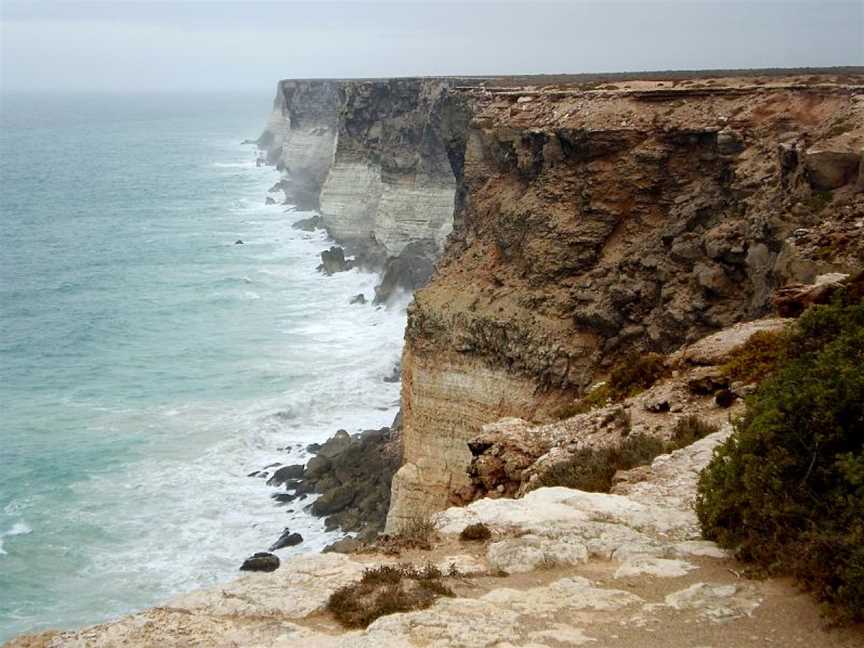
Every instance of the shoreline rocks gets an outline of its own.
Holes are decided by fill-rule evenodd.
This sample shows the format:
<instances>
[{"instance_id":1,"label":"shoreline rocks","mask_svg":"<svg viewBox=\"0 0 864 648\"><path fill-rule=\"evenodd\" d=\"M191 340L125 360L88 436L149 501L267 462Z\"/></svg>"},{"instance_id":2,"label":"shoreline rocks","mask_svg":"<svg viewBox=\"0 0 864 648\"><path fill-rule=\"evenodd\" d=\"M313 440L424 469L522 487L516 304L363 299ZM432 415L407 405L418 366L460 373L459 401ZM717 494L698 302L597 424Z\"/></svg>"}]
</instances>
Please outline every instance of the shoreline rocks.
<instances>
[{"instance_id":1,"label":"shoreline rocks","mask_svg":"<svg viewBox=\"0 0 864 648\"><path fill-rule=\"evenodd\" d=\"M272 572L276 570L280 565L280 561L278 557L268 552L257 552L243 562L240 568L241 571Z\"/></svg>"}]
</instances>

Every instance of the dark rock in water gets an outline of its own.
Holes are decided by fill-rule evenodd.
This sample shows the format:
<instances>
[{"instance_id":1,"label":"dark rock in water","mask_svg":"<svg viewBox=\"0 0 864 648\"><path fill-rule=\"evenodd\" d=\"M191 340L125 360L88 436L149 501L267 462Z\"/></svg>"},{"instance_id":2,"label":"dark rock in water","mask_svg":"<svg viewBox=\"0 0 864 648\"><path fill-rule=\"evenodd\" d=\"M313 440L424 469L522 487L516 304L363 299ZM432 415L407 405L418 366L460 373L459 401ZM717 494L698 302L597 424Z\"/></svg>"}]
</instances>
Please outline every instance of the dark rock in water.
<instances>
[{"instance_id":1,"label":"dark rock in water","mask_svg":"<svg viewBox=\"0 0 864 648\"><path fill-rule=\"evenodd\" d=\"M265 205L274 205L277 203L276 202L272 197L268 196L265 199Z\"/></svg>"},{"instance_id":2,"label":"dark rock in water","mask_svg":"<svg viewBox=\"0 0 864 648\"><path fill-rule=\"evenodd\" d=\"M245 243L241 240L239 239L237 240L236 240L234 244L237 245L242 245Z\"/></svg>"},{"instance_id":3,"label":"dark rock in water","mask_svg":"<svg viewBox=\"0 0 864 648\"><path fill-rule=\"evenodd\" d=\"M365 297L362 293L356 295L352 298L351 299L349 303L353 305L354 304L366 304L367 302L366 298Z\"/></svg>"},{"instance_id":4,"label":"dark rock in water","mask_svg":"<svg viewBox=\"0 0 864 648\"><path fill-rule=\"evenodd\" d=\"M364 546L364 543L352 537L345 537L330 544L324 547L321 553L330 553L328 552L348 554L353 553Z\"/></svg>"},{"instance_id":5,"label":"dark rock in water","mask_svg":"<svg viewBox=\"0 0 864 648\"><path fill-rule=\"evenodd\" d=\"M268 485L277 486L287 482L288 480L297 479L303 476L304 466L300 464L296 464L294 465L285 466L275 471L272 476L267 482Z\"/></svg>"},{"instance_id":6,"label":"dark rock in water","mask_svg":"<svg viewBox=\"0 0 864 648\"><path fill-rule=\"evenodd\" d=\"M260 473L260 471L253 471L246 476L249 477L257 477Z\"/></svg>"},{"instance_id":7,"label":"dark rock in water","mask_svg":"<svg viewBox=\"0 0 864 648\"><path fill-rule=\"evenodd\" d=\"M306 451L312 454L316 454L321 449L322 445L318 443L313 443L306 446Z\"/></svg>"},{"instance_id":8,"label":"dark rock in water","mask_svg":"<svg viewBox=\"0 0 864 648\"><path fill-rule=\"evenodd\" d=\"M278 467L282 465L280 462L275 462L263 467L265 470Z\"/></svg>"},{"instance_id":9,"label":"dark rock in water","mask_svg":"<svg viewBox=\"0 0 864 648\"><path fill-rule=\"evenodd\" d=\"M293 494L285 493L271 493L271 498L275 500L279 503L289 503L297 499L297 495Z\"/></svg>"},{"instance_id":10,"label":"dark rock in water","mask_svg":"<svg viewBox=\"0 0 864 648\"><path fill-rule=\"evenodd\" d=\"M387 383L396 383L400 382L401 378L401 363L397 362L394 366L390 376L384 377L383 381Z\"/></svg>"},{"instance_id":11,"label":"dark rock in water","mask_svg":"<svg viewBox=\"0 0 864 648\"><path fill-rule=\"evenodd\" d=\"M245 560L239 570L246 571L250 571L271 572L277 570L281 562L278 557L270 553L262 552L258 552Z\"/></svg>"},{"instance_id":12,"label":"dark rock in water","mask_svg":"<svg viewBox=\"0 0 864 648\"><path fill-rule=\"evenodd\" d=\"M321 256L322 262L317 269L327 275L331 275L338 272L343 272L352 268L351 262L345 259L344 250L338 246L333 246L328 250L322 251Z\"/></svg>"},{"instance_id":13,"label":"dark rock in water","mask_svg":"<svg viewBox=\"0 0 864 648\"><path fill-rule=\"evenodd\" d=\"M311 458L307 464L304 475L307 480L311 479L320 478L327 473L331 466L330 461L327 457L319 455Z\"/></svg>"},{"instance_id":14,"label":"dark rock in water","mask_svg":"<svg viewBox=\"0 0 864 648\"><path fill-rule=\"evenodd\" d=\"M375 533L383 528L389 504L391 478L400 463L400 449L398 437L391 434L389 427L378 430L367 430L353 437L342 429L318 448L318 454L309 461L297 493L314 492L321 495L308 509L312 514L325 518L325 526L329 531L340 527L344 530Z\"/></svg>"},{"instance_id":15,"label":"dark rock in water","mask_svg":"<svg viewBox=\"0 0 864 648\"><path fill-rule=\"evenodd\" d=\"M244 139L241 143L241 145L257 145L258 141L257 140L249 139Z\"/></svg>"},{"instance_id":16,"label":"dark rock in water","mask_svg":"<svg viewBox=\"0 0 864 648\"><path fill-rule=\"evenodd\" d=\"M318 451L318 454L325 457L333 457L341 453L349 447L351 443L351 436L344 430L338 430L335 435L325 442Z\"/></svg>"},{"instance_id":17,"label":"dark rock in water","mask_svg":"<svg viewBox=\"0 0 864 648\"><path fill-rule=\"evenodd\" d=\"M321 216L317 214L309 218L299 220L292 224L292 228L309 232L319 229L323 229L323 222Z\"/></svg>"},{"instance_id":18,"label":"dark rock in water","mask_svg":"<svg viewBox=\"0 0 864 648\"><path fill-rule=\"evenodd\" d=\"M433 273L436 254L436 247L434 241L415 241L406 246L398 256L388 259L385 266L381 282L375 289L374 304L385 304L393 297L399 288L412 292L424 286L429 280Z\"/></svg>"},{"instance_id":19,"label":"dark rock in water","mask_svg":"<svg viewBox=\"0 0 864 648\"><path fill-rule=\"evenodd\" d=\"M274 551L281 548L295 546L300 544L304 541L302 535L298 533L292 533L287 527L278 539L269 549L269 551Z\"/></svg>"}]
</instances>

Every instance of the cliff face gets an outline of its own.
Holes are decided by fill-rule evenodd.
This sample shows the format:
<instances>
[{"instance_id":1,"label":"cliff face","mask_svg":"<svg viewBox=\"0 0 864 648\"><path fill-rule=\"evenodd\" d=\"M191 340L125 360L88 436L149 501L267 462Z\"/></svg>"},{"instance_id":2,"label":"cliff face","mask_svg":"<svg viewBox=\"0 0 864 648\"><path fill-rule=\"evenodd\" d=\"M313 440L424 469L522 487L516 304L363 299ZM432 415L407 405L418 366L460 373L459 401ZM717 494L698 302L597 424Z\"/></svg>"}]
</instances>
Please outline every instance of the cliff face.
<instances>
[{"instance_id":1,"label":"cliff face","mask_svg":"<svg viewBox=\"0 0 864 648\"><path fill-rule=\"evenodd\" d=\"M452 81L427 79L397 79L361 81L283 81L279 84L273 114L259 143L267 152L268 159L286 172L283 186L289 200L302 207L318 209L329 233L369 265L381 267L389 260L402 257L409 260L395 268L412 289L426 280L452 226L454 199L465 146L464 139L470 114L463 96L450 92ZM409 265L416 271L418 262L422 267L417 278L402 266Z\"/></svg>"},{"instance_id":2,"label":"cliff face","mask_svg":"<svg viewBox=\"0 0 864 648\"><path fill-rule=\"evenodd\" d=\"M468 442L485 424L509 415L542 423L629 353L666 352L733 323L767 315L772 290L790 281L809 281L821 273L856 271L864 262L861 150L864 143L864 75L709 77L674 74L662 80L616 76L614 82L568 78L430 79L280 82L271 120L259 143L287 175L283 187L291 202L320 209L325 228L365 265L384 269L381 296L399 284L412 290L425 285L443 248L435 275L410 306L403 364L404 464L394 479L388 529L445 507L452 494L467 485Z\"/></svg>"},{"instance_id":3,"label":"cliff face","mask_svg":"<svg viewBox=\"0 0 864 648\"><path fill-rule=\"evenodd\" d=\"M771 290L790 281L809 281L822 272L852 271L864 265L864 199L856 192L864 134L864 92L860 79L774 77L680 82L626 82L589 89L574 87L464 89L475 110L468 133L455 232L430 284L417 293L409 314L403 369L404 463L394 479L388 528L394 532L406 521L445 507L451 494L467 485L468 442L486 424L507 415L542 421L627 354L650 351L667 352L715 330L768 313Z\"/></svg>"}]
</instances>

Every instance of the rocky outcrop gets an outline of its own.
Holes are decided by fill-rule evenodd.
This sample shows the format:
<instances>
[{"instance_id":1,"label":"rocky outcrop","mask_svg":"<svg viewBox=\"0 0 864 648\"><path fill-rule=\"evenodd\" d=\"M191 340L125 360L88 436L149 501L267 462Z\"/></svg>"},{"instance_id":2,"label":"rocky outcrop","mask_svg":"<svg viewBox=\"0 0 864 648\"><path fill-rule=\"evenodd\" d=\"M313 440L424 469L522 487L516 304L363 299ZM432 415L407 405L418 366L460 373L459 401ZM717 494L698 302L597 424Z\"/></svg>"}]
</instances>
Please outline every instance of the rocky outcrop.
<instances>
[{"instance_id":1,"label":"rocky outcrop","mask_svg":"<svg viewBox=\"0 0 864 648\"><path fill-rule=\"evenodd\" d=\"M395 558L370 551L348 556L335 553L294 557L272 573L245 575L225 585L176 597L162 606L79 631L49 632L13 640L11 648L186 646L304 648L412 648L422 646L481 648L496 646L635 646L649 643L674 648L715 645L744 647L758 644L831 646L850 648L861 644L861 629L827 630L819 620L817 606L784 582L742 579L736 564L712 543L700 539L692 502L699 472L731 428L727 428L671 455L659 456L648 469L646 479L621 494L598 494L560 488L539 489L520 500L483 500L439 514L433 549ZM346 630L338 625L328 608L329 597L340 588L360 580L365 569L408 559L421 568L425 564L439 568L454 595L437 599L429 608L381 616L364 629ZM456 537L469 523L487 524L492 536L485 542L459 542Z\"/></svg>"},{"instance_id":2,"label":"rocky outcrop","mask_svg":"<svg viewBox=\"0 0 864 648\"><path fill-rule=\"evenodd\" d=\"M417 292L409 313L403 364L404 464L394 479L389 530L445 507L450 494L468 485L469 442L485 425L508 415L542 423L627 354L649 351L668 353L711 332L769 313L773 289L791 282L811 282L818 274L853 271L864 262L864 197L856 193L857 164L864 141L864 91L858 79L825 76L622 82L588 89L564 83L540 87L462 87L472 108L451 241L429 285Z\"/></svg>"}]
</instances>

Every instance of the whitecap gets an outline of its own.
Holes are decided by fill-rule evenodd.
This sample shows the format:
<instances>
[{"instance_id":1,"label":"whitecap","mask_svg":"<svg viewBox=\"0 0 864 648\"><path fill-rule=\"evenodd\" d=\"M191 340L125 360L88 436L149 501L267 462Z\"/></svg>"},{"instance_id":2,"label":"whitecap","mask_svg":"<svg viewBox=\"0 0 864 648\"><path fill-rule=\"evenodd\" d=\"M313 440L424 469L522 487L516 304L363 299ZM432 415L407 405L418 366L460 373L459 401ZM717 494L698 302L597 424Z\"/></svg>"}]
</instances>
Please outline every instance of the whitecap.
<instances>
[{"instance_id":1,"label":"whitecap","mask_svg":"<svg viewBox=\"0 0 864 648\"><path fill-rule=\"evenodd\" d=\"M15 522L10 529L4 532L0 533L0 555L6 555L9 553L5 551L3 544L3 539L6 537L20 535L26 535L32 533L32 528L24 522Z\"/></svg>"}]
</instances>

